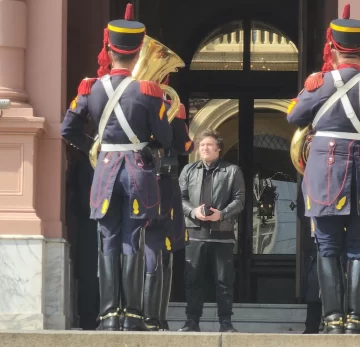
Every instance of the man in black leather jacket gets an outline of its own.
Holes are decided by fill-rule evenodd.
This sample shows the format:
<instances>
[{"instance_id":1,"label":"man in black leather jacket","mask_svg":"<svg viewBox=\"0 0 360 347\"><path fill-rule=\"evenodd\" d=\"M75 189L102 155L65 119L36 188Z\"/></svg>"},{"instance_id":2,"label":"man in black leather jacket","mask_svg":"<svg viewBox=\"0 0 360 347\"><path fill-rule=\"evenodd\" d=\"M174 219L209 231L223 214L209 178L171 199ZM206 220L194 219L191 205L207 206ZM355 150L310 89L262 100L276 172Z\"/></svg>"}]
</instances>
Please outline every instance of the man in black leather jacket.
<instances>
[{"instance_id":1,"label":"man in black leather jacket","mask_svg":"<svg viewBox=\"0 0 360 347\"><path fill-rule=\"evenodd\" d=\"M226 162L220 158L220 153L223 148L223 140L218 132L208 129L201 132L195 140L196 145L201 157L200 161L186 165L182 171L179 179L185 217L188 230L190 243L186 248L185 256L186 260L185 267L185 287L187 303L186 314L188 319L179 331L200 331L199 322L202 313L204 297L204 288L205 280L204 276L206 263L210 262L212 266L216 284L216 294L220 327L220 332L237 332L231 322L233 295L234 272L233 265L233 252L235 240L234 231L235 221L239 213L243 210L245 197L245 184L241 169L237 166Z\"/></svg>"}]
</instances>

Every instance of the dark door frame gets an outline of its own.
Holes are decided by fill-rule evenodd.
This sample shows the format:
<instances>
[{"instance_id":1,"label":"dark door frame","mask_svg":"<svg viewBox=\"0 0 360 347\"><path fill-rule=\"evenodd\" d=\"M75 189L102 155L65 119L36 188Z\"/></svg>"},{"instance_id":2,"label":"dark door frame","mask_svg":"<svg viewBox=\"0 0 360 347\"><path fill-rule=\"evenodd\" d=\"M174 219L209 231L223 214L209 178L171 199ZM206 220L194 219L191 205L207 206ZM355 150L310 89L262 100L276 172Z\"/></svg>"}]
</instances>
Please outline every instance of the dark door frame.
<instances>
[{"instance_id":1,"label":"dark door frame","mask_svg":"<svg viewBox=\"0 0 360 347\"><path fill-rule=\"evenodd\" d=\"M295 255L252 255L252 245L253 199L252 195L253 187L253 166L254 120L254 100L264 98L292 98L297 92L297 86L298 72L288 71L283 72L271 71L251 71L251 54L250 50L251 40L251 19L243 19L244 38L243 59L243 71L189 71L188 85L191 92L191 97L222 98L234 98L239 100L239 126L238 130L239 144L239 155L238 162L243 171L246 187L246 199L244 211L239 217L238 253L234 260L237 271L234 301L239 302L256 302L256 280L258 276L271 273L276 275L295 276L296 260Z\"/></svg>"}]
</instances>

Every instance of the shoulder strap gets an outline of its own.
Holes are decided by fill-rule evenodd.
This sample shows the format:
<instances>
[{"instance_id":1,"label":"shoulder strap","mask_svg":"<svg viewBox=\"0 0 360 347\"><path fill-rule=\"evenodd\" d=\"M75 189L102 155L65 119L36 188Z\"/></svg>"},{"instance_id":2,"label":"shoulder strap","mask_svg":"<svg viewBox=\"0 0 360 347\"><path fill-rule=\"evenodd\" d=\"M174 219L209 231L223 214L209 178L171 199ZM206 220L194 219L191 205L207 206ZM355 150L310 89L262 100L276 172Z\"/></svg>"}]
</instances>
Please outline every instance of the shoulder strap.
<instances>
[{"instance_id":1,"label":"shoulder strap","mask_svg":"<svg viewBox=\"0 0 360 347\"><path fill-rule=\"evenodd\" d=\"M360 122L352 106L348 96L349 95L345 94L340 99L345 112L347 117L351 122L353 126L359 134L360 132ZM337 89L341 88L344 84L344 83L338 70L334 70L332 73L334 80L334 84Z\"/></svg>"},{"instance_id":2,"label":"shoulder strap","mask_svg":"<svg viewBox=\"0 0 360 347\"><path fill-rule=\"evenodd\" d=\"M116 104L120 106L118 102L122 95L125 90L128 86L133 80L131 77L126 77L117 87L115 91L113 90L111 82L109 75L105 75L101 80L103 84L106 92L109 98L109 99L103 111L99 124L98 134L100 145L102 142L102 138L104 131L109 119L111 114L114 110ZM110 83L112 92L110 96L107 90Z\"/></svg>"},{"instance_id":3,"label":"shoulder strap","mask_svg":"<svg viewBox=\"0 0 360 347\"><path fill-rule=\"evenodd\" d=\"M344 86L344 84L340 86L340 83L335 82L338 80L336 75L337 75L335 71L339 74L338 70L333 70L332 73L334 80L334 84L337 89L337 90L323 105L319 110L316 115L313 121L312 126L314 129L320 119L330 108L332 106L340 99L352 88L358 83L360 82L360 73L351 78Z\"/></svg>"}]
</instances>

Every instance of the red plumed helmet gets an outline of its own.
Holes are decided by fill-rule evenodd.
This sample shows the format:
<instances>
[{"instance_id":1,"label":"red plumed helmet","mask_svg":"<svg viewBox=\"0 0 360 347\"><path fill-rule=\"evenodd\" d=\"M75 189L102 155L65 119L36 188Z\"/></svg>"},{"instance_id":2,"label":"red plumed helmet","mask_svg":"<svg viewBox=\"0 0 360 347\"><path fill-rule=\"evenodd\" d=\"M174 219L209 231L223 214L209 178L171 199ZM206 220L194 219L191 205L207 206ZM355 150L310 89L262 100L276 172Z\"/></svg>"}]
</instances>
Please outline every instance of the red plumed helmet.
<instances>
[{"instance_id":1,"label":"red plumed helmet","mask_svg":"<svg viewBox=\"0 0 360 347\"><path fill-rule=\"evenodd\" d=\"M130 3L128 3L126 7L126 9L124 19L127 20L131 21L134 20L134 16L133 5Z\"/></svg>"},{"instance_id":2,"label":"red plumed helmet","mask_svg":"<svg viewBox=\"0 0 360 347\"><path fill-rule=\"evenodd\" d=\"M345 19L349 19L350 17L350 4L346 4L344 7L342 18Z\"/></svg>"}]
</instances>

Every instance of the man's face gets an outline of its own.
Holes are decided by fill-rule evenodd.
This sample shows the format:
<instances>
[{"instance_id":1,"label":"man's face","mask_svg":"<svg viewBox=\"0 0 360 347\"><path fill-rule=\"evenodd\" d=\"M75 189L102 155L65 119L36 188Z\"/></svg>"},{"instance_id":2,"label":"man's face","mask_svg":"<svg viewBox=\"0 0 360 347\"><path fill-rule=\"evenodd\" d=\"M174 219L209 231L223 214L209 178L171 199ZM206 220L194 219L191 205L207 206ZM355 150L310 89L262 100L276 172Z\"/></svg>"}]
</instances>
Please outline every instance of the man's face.
<instances>
[{"instance_id":1,"label":"man's face","mask_svg":"<svg viewBox=\"0 0 360 347\"><path fill-rule=\"evenodd\" d=\"M217 159L219 156L220 149L218 147L216 141L213 137L205 137L199 144L199 152L202 160L206 162L211 162Z\"/></svg>"}]
</instances>

